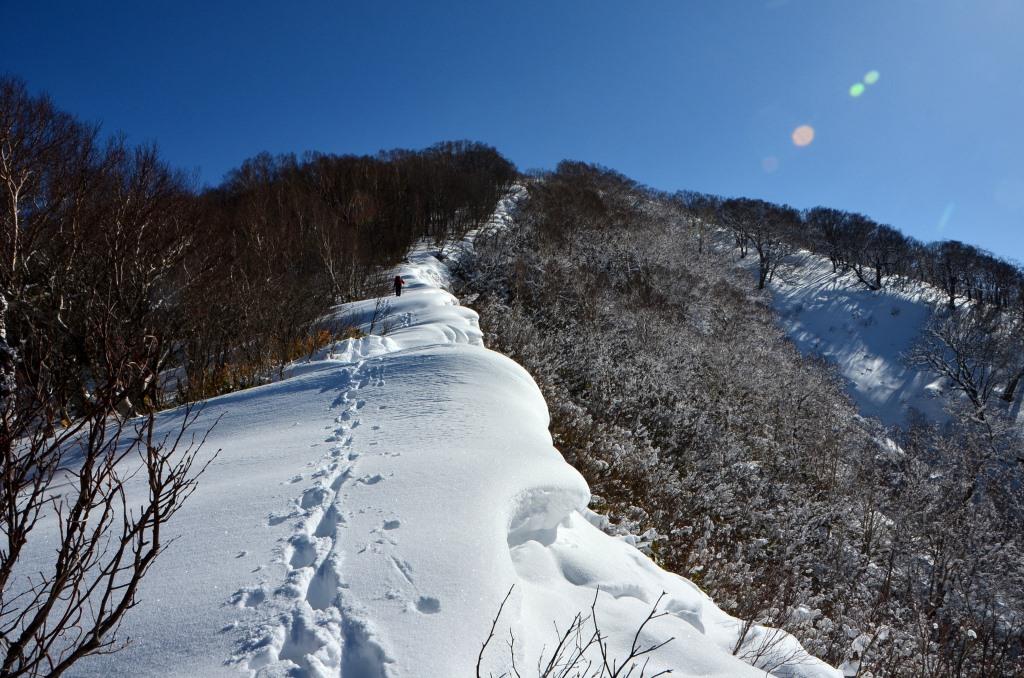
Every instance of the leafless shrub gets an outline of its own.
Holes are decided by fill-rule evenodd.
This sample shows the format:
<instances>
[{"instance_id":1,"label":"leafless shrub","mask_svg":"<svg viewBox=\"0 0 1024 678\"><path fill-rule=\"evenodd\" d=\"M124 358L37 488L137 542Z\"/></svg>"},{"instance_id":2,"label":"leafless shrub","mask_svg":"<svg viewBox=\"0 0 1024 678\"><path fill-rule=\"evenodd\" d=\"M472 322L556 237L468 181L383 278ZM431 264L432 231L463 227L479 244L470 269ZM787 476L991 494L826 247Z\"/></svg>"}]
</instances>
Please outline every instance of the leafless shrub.
<instances>
[{"instance_id":1,"label":"leafless shrub","mask_svg":"<svg viewBox=\"0 0 1024 678\"><path fill-rule=\"evenodd\" d=\"M667 616L668 612L657 612L665 593L660 595L647 616L636 629L628 653L623 657L615 657L610 649L607 636L601 631L597 616L598 588L588 613L578 612L564 630L554 627L554 645L548 654L544 650L538 655L535 675L539 678L654 678L672 673L671 669L648 673L651 655L675 639L671 637L658 643L645 644L640 640L645 628L651 621ZM505 596L492 623L487 637L481 647L476 666L476 678L482 678L481 667L484 655L495 634L495 630L505 605L512 593L514 586ZM510 668L496 678L523 678L515 662L515 637L510 629L507 645Z\"/></svg>"},{"instance_id":2,"label":"leafless shrub","mask_svg":"<svg viewBox=\"0 0 1024 678\"><path fill-rule=\"evenodd\" d=\"M186 408L175 431L159 434L153 412L132 421L116 413L124 389L110 382L93 391L88 412L61 429L48 425L57 413L51 393L19 379L19 392L5 403L0 415L0 530L0 648L4 657L0 667L1 676L59 676L84 657L116 651L128 641L117 634L127 612L138 603L138 587L157 557L174 540L166 535L166 524L195 490L199 477L215 456L199 458L206 437L191 433L199 410ZM46 565L28 567L26 547L32 535L43 531L57 535L53 558ZM133 491L145 488L143 499L133 499Z\"/></svg>"}]
</instances>

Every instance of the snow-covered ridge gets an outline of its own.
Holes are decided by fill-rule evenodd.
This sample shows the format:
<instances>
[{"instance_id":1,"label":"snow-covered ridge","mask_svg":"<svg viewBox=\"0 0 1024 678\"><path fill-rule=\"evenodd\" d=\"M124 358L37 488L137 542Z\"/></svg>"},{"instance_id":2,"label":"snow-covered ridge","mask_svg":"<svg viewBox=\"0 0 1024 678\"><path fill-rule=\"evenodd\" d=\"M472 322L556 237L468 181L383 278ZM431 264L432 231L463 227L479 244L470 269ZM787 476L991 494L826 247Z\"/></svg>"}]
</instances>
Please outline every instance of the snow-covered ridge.
<instances>
[{"instance_id":1,"label":"snow-covered ridge","mask_svg":"<svg viewBox=\"0 0 1024 678\"><path fill-rule=\"evenodd\" d=\"M556 639L553 623L562 630L594 601L602 630L617 656L626 655L635 631L664 591L660 609L668 613L646 627L644 642L672 641L652 655L648 673L671 668L674 676L765 676L731 654L740 626L690 582L659 567L626 541L607 535L587 506L590 496L586 483L551 444L546 403L530 375L513 361L484 347L477 315L445 290L448 268L426 247L415 250L397 271L408 282L401 297L390 298L384 320L389 334L345 340L290 368L287 380L208 401L202 421L221 419L208 444L223 450L169 530L182 539L157 563L125 628L137 641L125 652L88 661L78 675L224 675L443 678L471 675L499 604L513 587L483 665L483 676L509 669L507 639L514 634L517 666L531 668ZM770 640L773 650L760 662L779 676L839 676L837 671L806 655L792 637L758 627L748 648ZM336 308L337 319L368 329L381 304L370 299ZM494 226L507 219L514 197L501 204Z\"/></svg>"}]
</instances>

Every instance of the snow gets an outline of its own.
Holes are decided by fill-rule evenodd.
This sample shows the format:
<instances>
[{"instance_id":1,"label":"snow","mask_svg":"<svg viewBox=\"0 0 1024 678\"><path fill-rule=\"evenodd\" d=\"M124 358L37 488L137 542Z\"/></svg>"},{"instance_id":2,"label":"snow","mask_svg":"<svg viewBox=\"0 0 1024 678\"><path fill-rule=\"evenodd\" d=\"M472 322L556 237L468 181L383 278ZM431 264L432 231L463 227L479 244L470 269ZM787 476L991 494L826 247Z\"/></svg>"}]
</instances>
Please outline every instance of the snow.
<instances>
[{"instance_id":1,"label":"snow","mask_svg":"<svg viewBox=\"0 0 1024 678\"><path fill-rule=\"evenodd\" d=\"M671 668L677 676L753 677L767 674L731 656L739 625L689 581L663 570L627 541L601 531L602 519L587 509L590 493L586 483L551 444L546 403L530 375L513 361L484 347L476 315L445 290L448 268L426 247L415 250L397 271L408 282L401 297L391 298L386 312L390 333L342 341L289 368L286 380L208 400L198 425L201 429L217 421L206 449L221 451L197 490L168 528L179 540L158 560L122 630L134 639L125 651L84 661L69 673L76 676L239 676L443 677L472 675L478 654L504 595L513 588L484 661L483 676L509 669L507 639L514 633L517 666L532 668L579 611L587 614L596 596L597 618L616 656L625 655L636 629L664 591L660 609L668 613L647 626L643 642L673 640L652 655L648 672ZM776 651L800 659L779 669L765 659L774 675L810 678L836 677L842 674L803 653L793 637L757 627L754 641L777 642ZM369 300L336 308L336 321L368 328L379 302ZM39 563L45 562L51 533L32 543ZM162 414L161 427L175 427L183 413ZM809 311L795 317L811 327L816 316ZM512 204L507 200L495 218L500 222Z\"/></svg>"},{"instance_id":2,"label":"snow","mask_svg":"<svg viewBox=\"0 0 1024 678\"><path fill-rule=\"evenodd\" d=\"M914 410L933 421L945 421L941 379L906 365L902 357L912 348L940 301L935 291L922 284L907 281L902 289L887 288L881 291L870 291L851 274L837 276L827 258L803 252L797 267L777 277L771 285L772 301L784 330L803 353L820 355L836 365L839 372L848 382L849 392L863 415L877 418L886 425L905 426Z\"/></svg>"}]
</instances>

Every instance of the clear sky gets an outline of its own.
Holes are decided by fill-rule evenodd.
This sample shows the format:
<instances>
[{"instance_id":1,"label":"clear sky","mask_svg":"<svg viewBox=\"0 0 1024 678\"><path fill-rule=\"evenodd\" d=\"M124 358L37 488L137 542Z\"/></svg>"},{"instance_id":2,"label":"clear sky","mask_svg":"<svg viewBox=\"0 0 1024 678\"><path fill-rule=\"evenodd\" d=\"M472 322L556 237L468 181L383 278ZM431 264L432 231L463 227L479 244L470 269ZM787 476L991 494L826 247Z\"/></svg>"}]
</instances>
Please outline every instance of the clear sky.
<instances>
[{"instance_id":1,"label":"clear sky","mask_svg":"<svg viewBox=\"0 0 1024 678\"><path fill-rule=\"evenodd\" d=\"M687 189L764 198L803 207L822 204L865 213L926 241L954 237L1024 262L1024 0L600 0L278 1L0 2L0 71L22 76L34 91L48 91L61 107L138 141L156 141L172 164L197 172L202 183L214 183L244 159L263 150L371 153L383 148L421 147L446 138L490 142L523 169L549 168L565 157L601 163L660 189ZM796 147L792 132L804 124L815 130L811 144ZM878 81L863 82L872 70Z\"/></svg>"}]
</instances>

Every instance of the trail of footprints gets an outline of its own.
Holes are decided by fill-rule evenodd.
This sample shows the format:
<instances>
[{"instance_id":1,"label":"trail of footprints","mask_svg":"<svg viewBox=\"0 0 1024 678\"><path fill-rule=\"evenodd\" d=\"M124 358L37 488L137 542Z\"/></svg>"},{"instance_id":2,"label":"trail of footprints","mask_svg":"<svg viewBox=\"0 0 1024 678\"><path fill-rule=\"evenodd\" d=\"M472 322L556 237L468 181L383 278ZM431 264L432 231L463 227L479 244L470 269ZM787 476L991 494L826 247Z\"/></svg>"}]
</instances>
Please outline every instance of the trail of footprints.
<instances>
[{"instance_id":1,"label":"trail of footprints","mask_svg":"<svg viewBox=\"0 0 1024 678\"><path fill-rule=\"evenodd\" d=\"M345 601L340 540L348 521L342 501L342 489L350 484L374 485L386 480L381 474L358 475L360 453L354 450L352 432L360 426L359 413L367 403L357 397L359 389L385 384L381 367L368 367L364 361L344 370L342 392L332 405L332 412L337 412L326 440L330 452L312 465L317 467L310 477L315 483L304 490L288 513L271 515L267 521L272 526L294 519L297 527L282 549L282 558L288 569L287 580L272 593L266 584L237 591L230 601L239 608L256 608L272 595L291 609L243 643L242 652L233 660L257 676L280 674L280 661L289 660L299 667L287 675L304 677L349 676L384 678L389 659L383 649L373 640L359 611ZM421 596L414 607L427 615L441 610L439 600ZM404 579L413 587L412 569L405 561L389 556ZM374 533L385 535L397 530L402 523L396 519L384 521ZM370 535L377 545L398 543L387 536ZM296 474L286 482L299 483L304 476Z\"/></svg>"},{"instance_id":2,"label":"trail of footprints","mask_svg":"<svg viewBox=\"0 0 1024 678\"><path fill-rule=\"evenodd\" d=\"M328 454L313 464L313 485L305 489L289 511L268 517L270 527L295 520L295 529L282 550L282 560L288 571L286 581L274 590L266 583L238 590L229 601L240 609L257 609L269 600L284 601L287 610L241 644L241 651L227 662L241 665L258 678L286 675L296 678L387 678L387 665L392 661L375 641L360 610L346 599L340 539L352 515L342 506L343 489L354 484L373 486L385 480L382 474L358 475L359 452L353 448L353 431L360 427L359 413L367 403L356 396L361 388L385 385L382 367L362 361L344 370L340 396L331 404L332 413L337 411L325 442L330 445ZM400 601L423 615L440 613L441 601L436 597L419 595L412 565L391 552L398 542L391 536L402 527L399 519L386 519L371 533L369 541L356 550L357 555L370 551L390 563L413 597L391 589L385 595L386 599ZM404 312L398 319L398 328L412 325L414 315ZM304 480L304 474L294 474L285 484L298 484ZM225 633L240 627L239 620L221 629ZM297 666L284 670L285 659ZM374 447L378 442L370 440L367 446ZM264 570L259 565L253 573ZM509 220L507 213L499 219Z\"/></svg>"}]
</instances>

